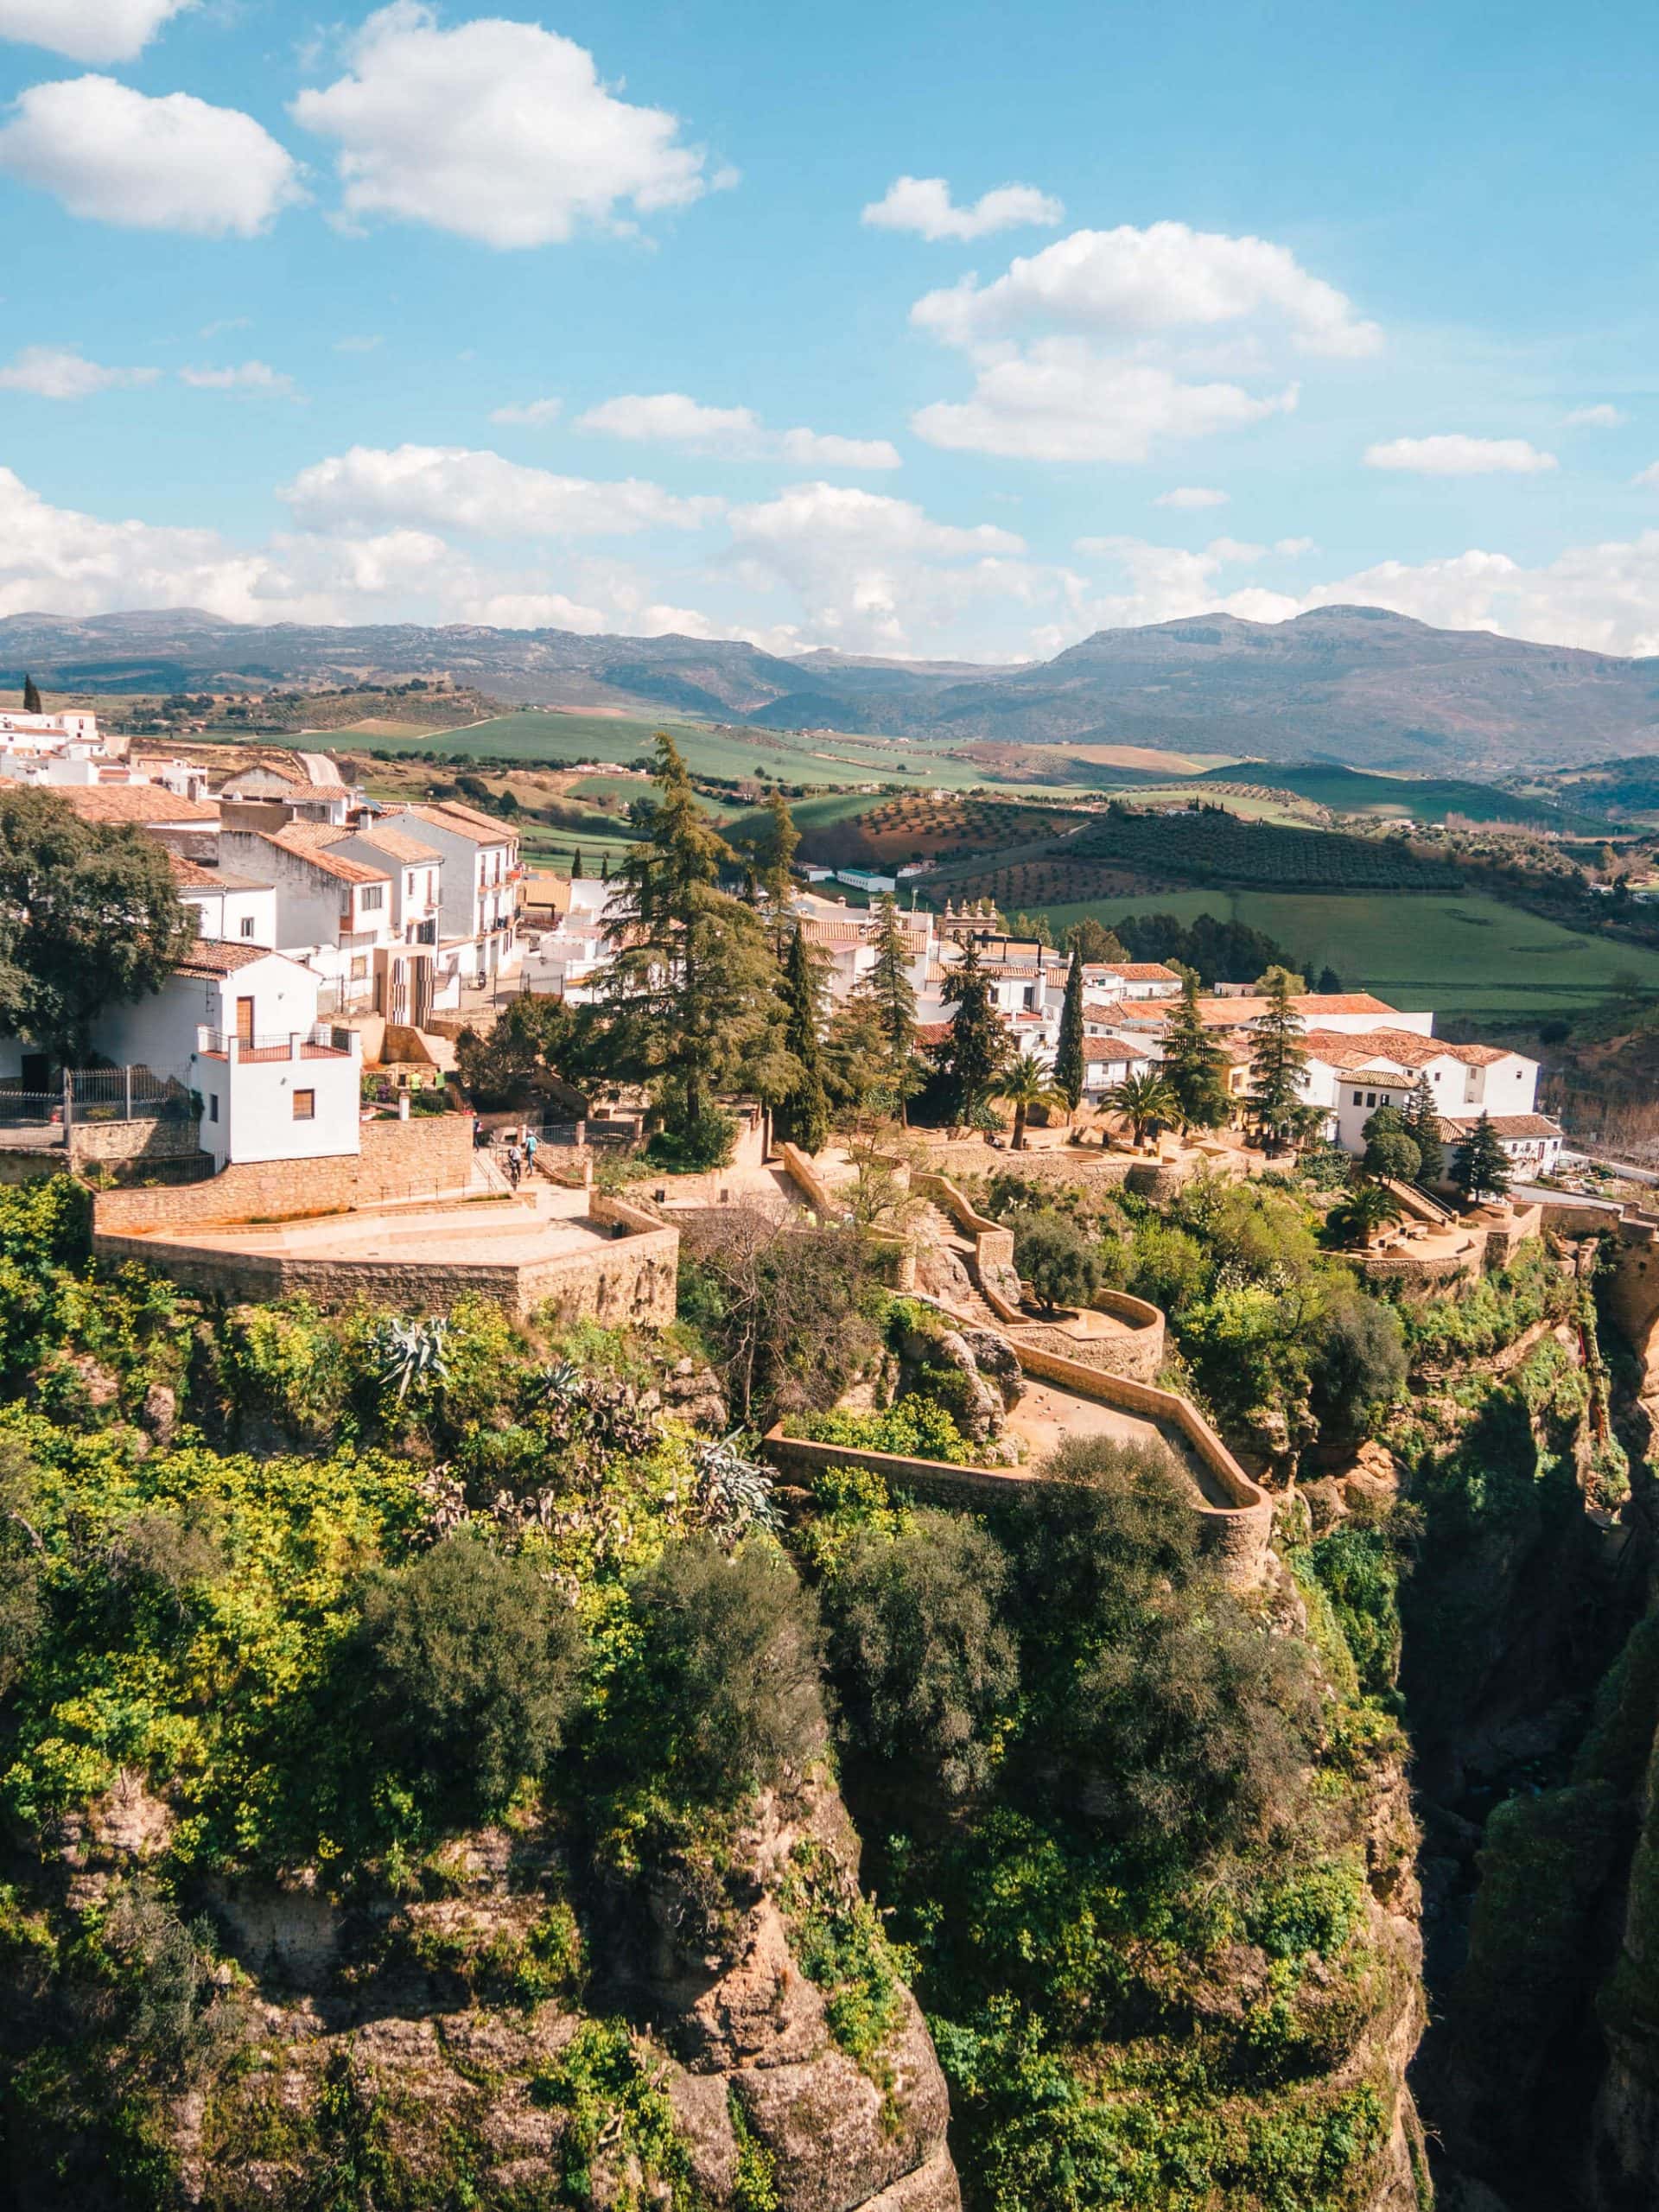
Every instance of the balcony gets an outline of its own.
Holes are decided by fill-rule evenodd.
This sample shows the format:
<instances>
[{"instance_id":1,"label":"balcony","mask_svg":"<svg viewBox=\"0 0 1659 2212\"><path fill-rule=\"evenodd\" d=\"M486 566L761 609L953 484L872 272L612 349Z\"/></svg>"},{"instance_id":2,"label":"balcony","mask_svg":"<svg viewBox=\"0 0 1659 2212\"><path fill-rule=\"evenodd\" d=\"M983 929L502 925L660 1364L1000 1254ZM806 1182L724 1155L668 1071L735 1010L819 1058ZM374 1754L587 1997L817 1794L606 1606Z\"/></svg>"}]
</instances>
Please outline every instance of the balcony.
<instances>
[{"instance_id":1,"label":"balcony","mask_svg":"<svg viewBox=\"0 0 1659 2212\"><path fill-rule=\"evenodd\" d=\"M304 1032L257 1033L245 1037L200 1025L197 1031L197 1057L222 1059L232 1065L290 1060L355 1058L361 1047L358 1032L321 1021Z\"/></svg>"}]
</instances>

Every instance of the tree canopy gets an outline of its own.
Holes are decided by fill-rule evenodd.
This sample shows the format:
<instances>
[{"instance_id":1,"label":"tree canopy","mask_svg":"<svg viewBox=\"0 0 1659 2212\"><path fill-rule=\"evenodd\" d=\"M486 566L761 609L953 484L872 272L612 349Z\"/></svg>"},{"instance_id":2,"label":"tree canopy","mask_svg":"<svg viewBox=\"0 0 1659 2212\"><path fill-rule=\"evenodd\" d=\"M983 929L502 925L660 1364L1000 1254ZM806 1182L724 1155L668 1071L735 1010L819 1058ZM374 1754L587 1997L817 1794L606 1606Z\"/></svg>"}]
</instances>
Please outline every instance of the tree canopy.
<instances>
[{"instance_id":1,"label":"tree canopy","mask_svg":"<svg viewBox=\"0 0 1659 2212\"><path fill-rule=\"evenodd\" d=\"M168 855L159 844L129 829L83 823L63 801L47 790L20 789L0 794L0 1029L73 1058L83 1052L92 1020L107 1005L135 1002L160 987L194 941L194 917L177 898Z\"/></svg>"}]
</instances>

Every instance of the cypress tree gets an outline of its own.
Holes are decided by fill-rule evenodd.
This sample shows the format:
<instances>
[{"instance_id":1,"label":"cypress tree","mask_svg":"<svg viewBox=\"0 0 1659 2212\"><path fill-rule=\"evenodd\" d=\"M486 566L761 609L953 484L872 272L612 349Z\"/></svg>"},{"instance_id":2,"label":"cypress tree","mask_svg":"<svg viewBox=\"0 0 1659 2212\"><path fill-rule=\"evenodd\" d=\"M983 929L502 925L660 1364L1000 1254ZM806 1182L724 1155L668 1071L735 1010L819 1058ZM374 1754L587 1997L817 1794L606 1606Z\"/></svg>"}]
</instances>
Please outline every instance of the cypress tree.
<instances>
[{"instance_id":1,"label":"cypress tree","mask_svg":"<svg viewBox=\"0 0 1659 2212\"><path fill-rule=\"evenodd\" d=\"M1293 1001L1297 979L1282 967L1270 968L1262 980L1268 1006L1253 1024L1254 1050L1249 1100L1255 1122L1264 1134L1280 1141L1291 1141L1308 1127L1312 1112L1300 1098L1300 1085L1309 1057L1299 1043L1305 1027Z\"/></svg>"},{"instance_id":2,"label":"cypress tree","mask_svg":"<svg viewBox=\"0 0 1659 2212\"><path fill-rule=\"evenodd\" d=\"M582 877L583 871L582 850L578 848L573 849L571 855L571 880L575 881Z\"/></svg>"},{"instance_id":3,"label":"cypress tree","mask_svg":"<svg viewBox=\"0 0 1659 2212\"><path fill-rule=\"evenodd\" d=\"M1188 969L1183 979L1181 998L1164 1032L1160 1072L1174 1096L1182 1123L1187 1128L1214 1128L1226 1122L1230 1109L1224 1077L1225 1056L1205 1027L1198 1007L1199 982L1196 970Z\"/></svg>"},{"instance_id":4,"label":"cypress tree","mask_svg":"<svg viewBox=\"0 0 1659 2212\"><path fill-rule=\"evenodd\" d=\"M1052 1071L1052 1084L1065 1098L1070 1112L1075 1114L1081 1102L1085 1079L1084 999L1084 963L1080 947L1074 944L1069 967Z\"/></svg>"},{"instance_id":5,"label":"cypress tree","mask_svg":"<svg viewBox=\"0 0 1659 2212\"><path fill-rule=\"evenodd\" d=\"M904 1100L919 1087L914 1067L916 995L909 976L911 954L893 894L880 898L874 964L856 985L852 996L872 1014L881 1052L885 1082L896 1096L901 1119Z\"/></svg>"},{"instance_id":6,"label":"cypress tree","mask_svg":"<svg viewBox=\"0 0 1659 2212\"><path fill-rule=\"evenodd\" d=\"M711 1109L720 1090L747 1085L773 1099L787 1089L797 1071L783 1048L779 971L758 913L720 887L720 874L735 857L697 803L683 760L671 737L660 732L656 739L662 798L652 817L649 835L630 849L615 877L616 950L607 975L601 1014L604 1034L593 1057L608 1076L651 1084L671 1135L694 1138L712 1127Z\"/></svg>"},{"instance_id":7,"label":"cypress tree","mask_svg":"<svg viewBox=\"0 0 1659 2212\"><path fill-rule=\"evenodd\" d=\"M1451 1180L1466 1199L1475 1203L1505 1197L1510 1186L1510 1160L1493 1129L1489 1115L1484 1110L1474 1128L1456 1148L1450 1170Z\"/></svg>"},{"instance_id":8,"label":"cypress tree","mask_svg":"<svg viewBox=\"0 0 1659 2212\"><path fill-rule=\"evenodd\" d=\"M791 940L784 969L783 995L786 1010L784 1045L801 1072L778 1099L773 1125L779 1140L793 1143L810 1154L821 1151L829 1135L830 1115L823 1080L820 1038L822 979L798 924Z\"/></svg>"},{"instance_id":9,"label":"cypress tree","mask_svg":"<svg viewBox=\"0 0 1659 2212\"><path fill-rule=\"evenodd\" d=\"M950 1117L958 1122L968 1122L988 1103L1007 1052L1007 1035L992 997L991 982L982 974L977 945L970 940L962 961L949 972L941 989L944 999L957 1007L949 1036L938 1049L938 1062Z\"/></svg>"},{"instance_id":10,"label":"cypress tree","mask_svg":"<svg viewBox=\"0 0 1659 2212\"><path fill-rule=\"evenodd\" d=\"M1445 1151L1438 1109L1427 1074L1421 1074L1402 1117L1404 1131L1417 1146L1420 1156L1419 1179L1427 1185L1440 1182L1445 1171Z\"/></svg>"},{"instance_id":11,"label":"cypress tree","mask_svg":"<svg viewBox=\"0 0 1659 2212\"><path fill-rule=\"evenodd\" d=\"M22 711L29 715L41 715L43 710L41 693L32 677L25 674L23 688Z\"/></svg>"}]
</instances>

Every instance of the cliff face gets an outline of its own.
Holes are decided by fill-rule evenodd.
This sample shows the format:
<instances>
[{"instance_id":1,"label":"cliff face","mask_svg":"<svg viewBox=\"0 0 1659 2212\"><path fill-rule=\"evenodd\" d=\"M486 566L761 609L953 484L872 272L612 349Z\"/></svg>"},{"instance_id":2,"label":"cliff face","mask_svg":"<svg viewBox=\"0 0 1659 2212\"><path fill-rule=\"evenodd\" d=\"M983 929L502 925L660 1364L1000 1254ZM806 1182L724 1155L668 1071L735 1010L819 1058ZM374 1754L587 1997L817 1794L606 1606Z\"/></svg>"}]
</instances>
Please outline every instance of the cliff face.
<instances>
[{"instance_id":1,"label":"cliff face","mask_svg":"<svg viewBox=\"0 0 1659 2212\"><path fill-rule=\"evenodd\" d=\"M957 2212L961 2196L946 2142L947 2093L930 2037L857 1885L857 1842L836 1792L819 1781L789 1800L767 1792L747 1823L714 1848L608 1894L583 1878L563 1838L540 1827L486 1829L451 1842L411 1894L333 1904L314 1886L223 1885L203 1900L221 1944L215 2034L199 2046L149 2145L163 2202L230 2212L317 2203L518 2206L671 2204L681 2212ZM168 1844L167 1808L130 1778L63 1835L64 1903L106 1916ZM60 2136L45 2156L12 2155L10 2201L22 2212L54 2212L137 2200Z\"/></svg>"}]
</instances>

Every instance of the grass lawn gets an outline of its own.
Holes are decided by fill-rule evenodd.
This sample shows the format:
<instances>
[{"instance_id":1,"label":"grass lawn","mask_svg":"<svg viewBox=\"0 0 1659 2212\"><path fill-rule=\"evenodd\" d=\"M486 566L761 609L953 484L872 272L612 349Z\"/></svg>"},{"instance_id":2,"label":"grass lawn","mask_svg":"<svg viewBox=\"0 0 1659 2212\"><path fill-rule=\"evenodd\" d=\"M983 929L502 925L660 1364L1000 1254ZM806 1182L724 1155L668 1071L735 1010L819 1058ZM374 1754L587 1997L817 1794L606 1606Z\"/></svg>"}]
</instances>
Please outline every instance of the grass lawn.
<instances>
[{"instance_id":1,"label":"grass lawn","mask_svg":"<svg viewBox=\"0 0 1659 2212\"><path fill-rule=\"evenodd\" d=\"M1206 912L1260 928L1316 969L1328 962L1352 988L1366 988L1401 1007L1476 1018L1541 1018L1586 1010L1612 995L1615 977L1637 977L1643 988L1659 995L1659 952L1580 935L1489 897L1431 893L1306 894L1187 890L1046 907L1058 940L1071 924L1091 913L1109 924L1119 914L1134 912L1171 912L1187 921Z\"/></svg>"}]
</instances>

